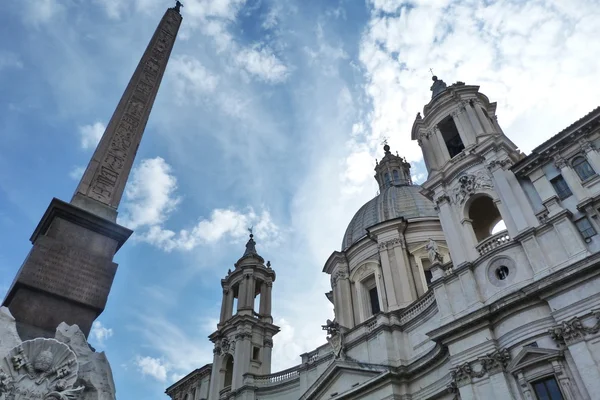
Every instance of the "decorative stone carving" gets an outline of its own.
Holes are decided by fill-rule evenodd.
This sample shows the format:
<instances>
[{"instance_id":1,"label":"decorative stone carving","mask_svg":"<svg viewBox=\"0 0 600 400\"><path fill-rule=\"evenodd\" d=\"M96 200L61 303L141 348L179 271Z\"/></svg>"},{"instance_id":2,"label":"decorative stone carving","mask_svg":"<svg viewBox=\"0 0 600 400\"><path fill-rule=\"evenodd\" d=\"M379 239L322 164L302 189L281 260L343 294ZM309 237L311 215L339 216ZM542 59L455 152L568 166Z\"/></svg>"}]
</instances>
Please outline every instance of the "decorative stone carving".
<instances>
[{"instance_id":1,"label":"decorative stone carving","mask_svg":"<svg viewBox=\"0 0 600 400\"><path fill-rule=\"evenodd\" d=\"M348 279L348 273L346 270L342 269L338 269L331 277L331 285L333 289L337 286L337 282L342 279Z\"/></svg>"},{"instance_id":2,"label":"decorative stone carving","mask_svg":"<svg viewBox=\"0 0 600 400\"><path fill-rule=\"evenodd\" d=\"M322 329L327 331L327 340L333 349L335 359L336 358L345 359L344 345L343 336L344 336L341 327L337 321L327 320L326 325L322 325Z\"/></svg>"},{"instance_id":3,"label":"decorative stone carving","mask_svg":"<svg viewBox=\"0 0 600 400\"><path fill-rule=\"evenodd\" d=\"M592 313L596 319L596 322L593 326L589 327L584 326L583 323L579 317L574 317L568 321L564 321L550 329L549 332L553 340L554 340L560 345L566 345L578 342L584 338L586 334L597 334L600 330L600 310L594 310Z\"/></svg>"},{"instance_id":4,"label":"decorative stone carving","mask_svg":"<svg viewBox=\"0 0 600 400\"><path fill-rule=\"evenodd\" d=\"M509 159L505 159L503 160L493 160L487 164L487 167L490 172L496 169L497 168L503 168L507 166L511 166L513 162Z\"/></svg>"},{"instance_id":5,"label":"decorative stone carving","mask_svg":"<svg viewBox=\"0 0 600 400\"><path fill-rule=\"evenodd\" d=\"M433 239L429 238L429 241L426 247L428 253L428 257L432 265L438 263L443 263L443 257L439 250L439 248L437 244Z\"/></svg>"},{"instance_id":6,"label":"decorative stone carving","mask_svg":"<svg viewBox=\"0 0 600 400\"><path fill-rule=\"evenodd\" d=\"M585 139L581 139L579 142L580 147L585 153L590 152L596 150L594 144Z\"/></svg>"},{"instance_id":7,"label":"decorative stone carving","mask_svg":"<svg viewBox=\"0 0 600 400\"><path fill-rule=\"evenodd\" d=\"M473 174L465 174L458 178L458 184L453 191L452 201L456 204L463 204L468 198L482 189L492 189L493 185L492 180L486 172L482 170L483 171L478 171Z\"/></svg>"},{"instance_id":8,"label":"decorative stone carving","mask_svg":"<svg viewBox=\"0 0 600 400\"><path fill-rule=\"evenodd\" d=\"M564 169L563 168L567 167L567 162L564 158L560 156L556 156L555 159L554 163L556 167L560 170Z\"/></svg>"},{"instance_id":9,"label":"decorative stone carving","mask_svg":"<svg viewBox=\"0 0 600 400\"><path fill-rule=\"evenodd\" d=\"M53 339L37 338L32 340L25 341L11 349L0 361L0 392L4 399L17 400L44 399L69 400L79 399L84 387L73 387L77 379L79 366L75 353L65 344Z\"/></svg>"},{"instance_id":10,"label":"decorative stone carving","mask_svg":"<svg viewBox=\"0 0 600 400\"><path fill-rule=\"evenodd\" d=\"M500 371L505 370L511 359L510 354L507 349L499 349L473 361L463 363L451 370L452 385L455 387L459 387L464 385L470 383L472 378L481 378L487 374L492 375Z\"/></svg>"}]
</instances>

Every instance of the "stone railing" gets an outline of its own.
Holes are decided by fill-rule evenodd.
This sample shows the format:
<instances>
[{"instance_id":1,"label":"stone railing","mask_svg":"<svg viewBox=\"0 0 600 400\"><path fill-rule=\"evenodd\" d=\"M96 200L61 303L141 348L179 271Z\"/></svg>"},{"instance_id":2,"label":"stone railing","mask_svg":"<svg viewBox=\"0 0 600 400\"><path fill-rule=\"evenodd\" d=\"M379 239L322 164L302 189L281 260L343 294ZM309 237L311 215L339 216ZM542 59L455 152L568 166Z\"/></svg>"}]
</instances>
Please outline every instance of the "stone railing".
<instances>
[{"instance_id":1,"label":"stone railing","mask_svg":"<svg viewBox=\"0 0 600 400\"><path fill-rule=\"evenodd\" d=\"M478 250L480 257L492 251L493 250L511 242L511 238L508 234L507 230L504 230L492 236L485 239L476 246L477 252Z\"/></svg>"},{"instance_id":2,"label":"stone railing","mask_svg":"<svg viewBox=\"0 0 600 400\"><path fill-rule=\"evenodd\" d=\"M255 375L254 380L256 386L264 386L277 384L293 380L299 378L300 374L299 370L300 366L297 366L292 368L275 373L268 375Z\"/></svg>"},{"instance_id":3,"label":"stone railing","mask_svg":"<svg viewBox=\"0 0 600 400\"><path fill-rule=\"evenodd\" d=\"M377 327L378 323L377 316L374 317L374 318L366 323L366 327L368 332L370 332L374 330Z\"/></svg>"},{"instance_id":4,"label":"stone railing","mask_svg":"<svg viewBox=\"0 0 600 400\"><path fill-rule=\"evenodd\" d=\"M435 298L433 290L429 290L425 295L425 296L418 300L416 303L404 310L400 316L400 323L405 324L413 319L419 315L434 302L435 302Z\"/></svg>"}]
</instances>

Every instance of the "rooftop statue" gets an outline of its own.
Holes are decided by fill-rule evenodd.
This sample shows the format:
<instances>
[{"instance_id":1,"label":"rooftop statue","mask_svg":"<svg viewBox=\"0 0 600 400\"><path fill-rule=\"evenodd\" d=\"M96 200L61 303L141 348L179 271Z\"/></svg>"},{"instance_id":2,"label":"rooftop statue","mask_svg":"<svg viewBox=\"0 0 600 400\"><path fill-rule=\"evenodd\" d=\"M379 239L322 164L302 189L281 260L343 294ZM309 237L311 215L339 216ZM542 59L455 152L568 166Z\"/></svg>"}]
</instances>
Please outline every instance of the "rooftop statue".
<instances>
[{"instance_id":1,"label":"rooftop statue","mask_svg":"<svg viewBox=\"0 0 600 400\"><path fill-rule=\"evenodd\" d=\"M447 87L446 83L442 80L439 80L435 74L432 78L432 79L434 83L432 85L430 89L432 92L432 98L433 98L445 90Z\"/></svg>"}]
</instances>

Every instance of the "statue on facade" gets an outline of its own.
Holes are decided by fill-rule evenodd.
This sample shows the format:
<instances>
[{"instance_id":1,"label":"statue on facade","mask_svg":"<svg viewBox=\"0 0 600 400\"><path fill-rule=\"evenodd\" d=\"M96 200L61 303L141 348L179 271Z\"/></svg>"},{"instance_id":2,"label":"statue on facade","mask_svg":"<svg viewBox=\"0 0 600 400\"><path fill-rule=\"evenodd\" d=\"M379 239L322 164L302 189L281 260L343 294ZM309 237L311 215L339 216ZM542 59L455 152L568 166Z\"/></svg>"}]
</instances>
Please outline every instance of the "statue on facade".
<instances>
[{"instance_id":1,"label":"statue on facade","mask_svg":"<svg viewBox=\"0 0 600 400\"><path fill-rule=\"evenodd\" d=\"M332 346L335 358L345 359L346 357L344 349L343 336L340 325L336 320L332 321L328 319L326 325L322 325L322 329L326 331L328 335L327 340L331 346Z\"/></svg>"},{"instance_id":2,"label":"statue on facade","mask_svg":"<svg viewBox=\"0 0 600 400\"><path fill-rule=\"evenodd\" d=\"M432 98L433 98L445 90L447 87L446 83L442 80L439 80L435 74L432 78L432 79L434 83L432 85L430 89L432 92Z\"/></svg>"},{"instance_id":3,"label":"statue on facade","mask_svg":"<svg viewBox=\"0 0 600 400\"><path fill-rule=\"evenodd\" d=\"M428 243L426 247L428 253L428 257L431 263L434 264L439 263L443 263L443 257L439 250L438 244L432 239L430 238Z\"/></svg>"}]
</instances>

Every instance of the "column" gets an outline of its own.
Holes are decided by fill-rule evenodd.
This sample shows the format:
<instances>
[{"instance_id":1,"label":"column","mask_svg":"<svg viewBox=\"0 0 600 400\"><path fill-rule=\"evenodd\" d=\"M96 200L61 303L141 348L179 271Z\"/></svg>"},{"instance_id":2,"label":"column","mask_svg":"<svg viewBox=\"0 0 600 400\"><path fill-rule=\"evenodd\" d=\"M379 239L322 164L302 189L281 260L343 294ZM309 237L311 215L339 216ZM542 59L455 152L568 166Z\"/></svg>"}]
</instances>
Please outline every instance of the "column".
<instances>
[{"instance_id":1,"label":"column","mask_svg":"<svg viewBox=\"0 0 600 400\"><path fill-rule=\"evenodd\" d=\"M338 280L339 293L339 297L338 299L340 306L336 304L336 311L339 318L338 322L345 327L351 328L355 326L354 318L351 289L351 284L347 275L346 275Z\"/></svg>"},{"instance_id":2,"label":"column","mask_svg":"<svg viewBox=\"0 0 600 400\"><path fill-rule=\"evenodd\" d=\"M220 372L222 365L222 358L215 350L214 352L213 363L211 373L209 395L209 400L219 400L219 392L221 388L221 372Z\"/></svg>"},{"instance_id":3,"label":"column","mask_svg":"<svg viewBox=\"0 0 600 400\"><path fill-rule=\"evenodd\" d=\"M243 375L249 371L249 364L251 357L251 339L252 335L249 333L241 333L236 335L234 362L232 385L232 391L240 388L243 384Z\"/></svg>"},{"instance_id":4,"label":"column","mask_svg":"<svg viewBox=\"0 0 600 400\"><path fill-rule=\"evenodd\" d=\"M260 298L259 313L262 317L263 316L267 315L266 308L267 298L266 300L267 295L267 293L266 295L267 289L266 282L261 282L260 287Z\"/></svg>"},{"instance_id":5,"label":"column","mask_svg":"<svg viewBox=\"0 0 600 400\"><path fill-rule=\"evenodd\" d=\"M506 373L500 372L502 373L497 373L489 377L493 392L496 399L509 400L514 400L513 393L507 381Z\"/></svg>"},{"instance_id":6,"label":"column","mask_svg":"<svg viewBox=\"0 0 600 400\"><path fill-rule=\"evenodd\" d=\"M246 280L247 286L247 293L246 291L248 309L252 314L254 311L255 287L255 279L253 275L249 275Z\"/></svg>"},{"instance_id":7,"label":"column","mask_svg":"<svg viewBox=\"0 0 600 400\"><path fill-rule=\"evenodd\" d=\"M495 190L508 212L502 213L502 217L509 230L510 237L515 237L519 232L524 230L529 227L526 216L513 191L513 189L509 183L506 175L512 172L505 171L498 167L496 167L492 172ZM511 232L510 225L516 227L516 231Z\"/></svg>"},{"instance_id":8,"label":"column","mask_svg":"<svg viewBox=\"0 0 600 400\"><path fill-rule=\"evenodd\" d=\"M227 320L231 318L233 314L233 310L234 292L231 288L228 291L227 297L225 320Z\"/></svg>"},{"instance_id":9,"label":"column","mask_svg":"<svg viewBox=\"0 0 600 400\"><path fill-rule=\"evenodd\" d=\"M464 218L461 222L463 233L466 241L470 244L467 248L469 250L469 256L473 261L479 257L479 254L476 247L478 243L478 241L475 235L474 231L472 227L472 220L468 218Z\"/></svg>"},{"instance_id":10,"label":"column","mask_svg":"<svg viewBox=\"0 0 600 400\"><path fill-rule=\"evenodd\" d=\"M437 127L436 126L433 130L432 135L434 135L438 142L439 147L441 153L442 159L440 163L440 167L444 165L447 161L451 159L447 146L443 138L441 133Z\"/></svg>"},{"instance_id":11,"label":"column","mask_svg":"<svg viewBox=\"0 0 600 400\"><path fill-rule=\"evenodd\" d=\"M399 283L401 287L400 295L401 307L405 307L417 299L416 290L413 276L412 275L410 264L404 246L401 246L402 240L397 244L393 244L393 249L396 261L397 261L397 271L399 275Z\"/></svg>"},{"instance_id":12,"label":"column","mask_svg":"<svg viewBox=\"0 0 600 400\"><path fill-rule=\"evenodd\" d=\"M482 126L477 117L473 108L470 104L466 104L468 105L465 105L466 113L472 125L475 132L475 135L478 136L485 133L485 132Z\"/></svg>"},{"instance_id":13,"label":"column","mask_svg":"<svg viewBox=\"0 0 600 400\"><path fill-rule=\"evenodd\" d=\"M458 228L459 226L456 222L449 202L450 200L448 196L444 195L435 200L438 202L440 220L452 260L454 266L458 266L467 260L467 256L461 233Z\"/></svg>"},{"instance_id":14,"label":"column","mask_svg":"<svg viewBox=\"0 0 600 400\"><path fill-rule=\"evenodd\" d=\"M549 265L549 263L541 247L538 242L536 236L532 233L524 237L520 240L526 255L533 270L534 274L538 274L547 269Z\"/></svg>"},{"instance_id":15,"label":"column","mask_svg":"<svg viewBox=\"0 0 600 400\"><path fill-rule=\"evenodd\" d=\"M382 269L384 283L386 295L387 295L389 311L395 310L399 308L399 303L397 297L396 291L392 274L392 267L391 267L386 243L380 243L378 246Z\"/></svg>"},{"instance_id":16,"label":"column","mask_svg":"<svg viewBox=\"0 0 600 400\"><path fill-rule=\"evenodd\" d=\"M591 395L600 393L600 371L593 358L585 341L578 341L580 342L568 344L568 348L574 361L580 376L589 394Z\"/></svg>"},{"instance_id":17,"label":"column","mask_svg":"<svg viewBox=\"0 0 600 400\"><path fill-rule=\"evenodd\" d=\"M434 287L434 294L436 299L436 303L442 319L450 316L453 314L448 297L446 288L444 284Z\"/></svg>"},{"instance_id":18,"label":"column","mask_svg":"<svg viewBox=\"0 0 600 400\"><path fill-rule=\"evenodd\" d=\"M460 400L479 400L476 396L473 389L472 384L467 384L458 388L459 390L460 396Z\"/></svg>"},{"instance_id":19,"label":"column","mask_svg":"<svg viewBox=\"0 0 600 400\"><path fill-rule=\"evenodd\" d=\"M272 288L273 282L266 282L265 287L266 285L265 298L266 296L265 307L265 318L267 318L272 324ZM261 297L262 299L262 294Z\"/></svg>"},{"instance_id":20,"label":"column","mask_svg":"<svg viewBox=\"0 0 600 400\"><path fill-rule=\"evenodd\" d=\"M469 131L465 125L464 120L461 116L464 115L462 112L458 112L454 111L452 115L453 120L459 132L459 134L464 145L467 147L472 144L476 144L476 140L475 136Z\"/></svg>"},{"instance_id":21,"label":"column","mask_svg":"<svg viewBox=\"0 0 600 400\"><path fill-rule=\"evenodd\" d=\"M462 290L466 300L467 307L480 302L480 297L474 275L470 268L468 268L460 272L459 278L461 285Z\"/></svg>"},{"instance_id":22,"label":"column","mask_svg":"<svg viewBox=\"0 0 600 400\"><path fill-rule=\"evenodd\" d=\"M492 124L488 118L487 118L483 112L480 104L476 103L475 103L474 107L476 114L479 118L480 121L484 129L487 133L493 133L495 130Z\"/></svg>"},{"instance_id":23,"label":"column","mask_svg":"<svg viewBox=\"0 0 600 400\"><path fill-rule=\"evenodd\" d=\"M432 144L425 136L421 136L418 140L418 143L421 148L423 153L423 157L426 167L427 171L431 171L433 169L438 169L438 164L435 155L431 148Z\"/></svg>"},{"instance_id":24,"label":"column","mask_svg":"<svg viewBox=\"0 0 600 400\"><path fill-rule=\"evenodd\" d=\"M555 160L556 167L560 169L561 173L567 184L573 193L578 202L588 197L586 191L583 187L579 178L576 174L574 170L568 165L565 159L561 157L557 157Z\"/></svg>"},{"instance_id":25,"label":"column","mask_svg":"<svg viewBox=\"0 0 600 400\"><path fill-rule=\"evenodd\" d=\"M530 174L530 178L544 205L548 211L548 216L551 217L562 211L563 207L560 205L558 197L555 191L543 170L540 168Z\"/></svg>"},{"instance_id":26,"label":"column","mask_svg":"<svg viewBox=\"0 0 600 400\"><path fill-rule=\"evenodd\" d=\"M220 322L223 323L227 318L227 312L228 296L230 291L226 286L223 290L222 304L220 316Z\"/></svg>"},{"instance_id":27,"label":"column","mask_svg":"<svg viewBox=\"0 0 600 400\"><path fill-rule=\"evenodd\" d=\"M265 338L262 350L263 354L262 359L262 374L267 375L271 373L271 369L272 353L273 343L271 338Z\"/></svg>"},{"instance_id":28,"label":"column","mask_svg":"<svg viewBox=\"0 0 600 400\"><path fill-rule=\"evenodd\" d=\"M244 276L239 284L238 289L238 294L237 311L238 313L243 310L247 308L246 304L247 298L247 281Z\"/></svg>"}]
</instances>

